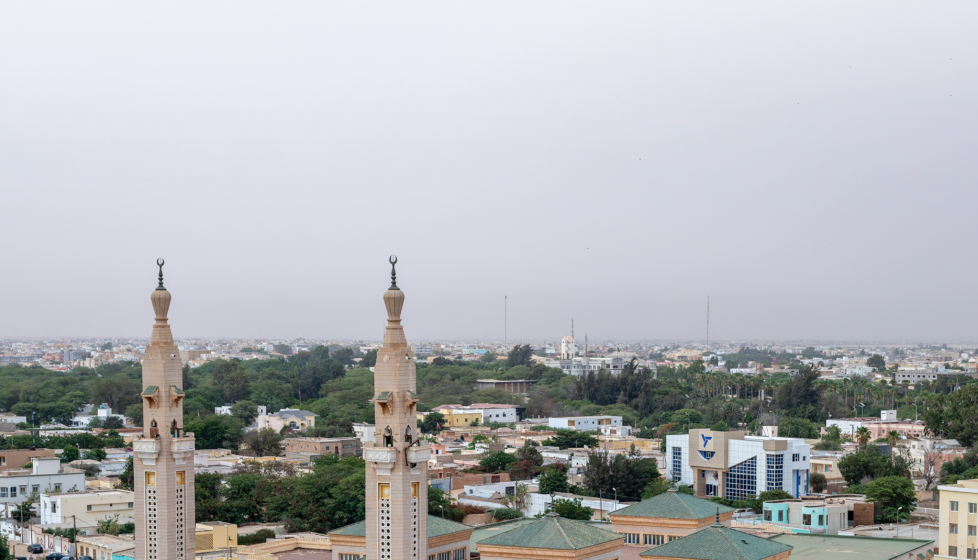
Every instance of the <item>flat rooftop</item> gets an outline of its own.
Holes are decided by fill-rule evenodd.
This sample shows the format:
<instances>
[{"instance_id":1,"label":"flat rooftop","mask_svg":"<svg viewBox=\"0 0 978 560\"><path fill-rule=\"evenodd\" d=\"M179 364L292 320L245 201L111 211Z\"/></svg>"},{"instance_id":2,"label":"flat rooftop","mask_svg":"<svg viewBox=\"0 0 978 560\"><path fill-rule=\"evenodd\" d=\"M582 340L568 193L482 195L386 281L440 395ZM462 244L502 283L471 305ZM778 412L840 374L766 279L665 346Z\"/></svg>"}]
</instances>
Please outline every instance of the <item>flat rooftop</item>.
<instances>
[{"instance_id":1,"label":"flat rooftop","mask_svg":"<svg viewBox=\"0 0 978 560\"><path fill-rule=\"evenodd\" d=\"M783 534L770 537L770 540L792 546L791 556L792 560L891 560L925 546L933 546L935 541L919 539L864 537L799 534Z\"/></svg>"}]
</instances>

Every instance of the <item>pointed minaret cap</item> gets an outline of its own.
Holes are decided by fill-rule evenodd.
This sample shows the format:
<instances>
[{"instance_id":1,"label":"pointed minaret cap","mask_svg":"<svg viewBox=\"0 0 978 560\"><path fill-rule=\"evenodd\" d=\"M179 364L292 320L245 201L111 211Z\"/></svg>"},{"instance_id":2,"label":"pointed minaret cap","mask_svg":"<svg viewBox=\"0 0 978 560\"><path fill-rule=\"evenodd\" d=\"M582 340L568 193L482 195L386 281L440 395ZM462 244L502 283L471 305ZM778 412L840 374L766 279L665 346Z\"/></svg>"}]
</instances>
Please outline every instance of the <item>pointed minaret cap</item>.
<instances>
[{"instance_id":1,"label":"pointed minaret cap","mask_svg":"<svg viewBox=\"0 0 978 560\"><path fill-rule=\"evenodd\" d=\"M385 332L383 347L394 348L406 346L406 340L400 322L400 316L404 300L404 293L396 286L396 273L395 266L397 262L396 256L390 255L389 261L392 266L391 281L391 286L384 294L383 298L388 314L388 323Z\"/></svg>"},{"instance_id":2,"label":"pointed minaret cap","mask_svg":"<svg viewBox=\"0 0 978 560\"><path fill-rule=\"evenodd\" d=\"M719 516L719 509L717 506L716 513L715 522L713 526L722 526Z\"/></svg>"},{"instance_id":3,"label":"pointed minaret cap","mask_svg":"<svg viewBox=\"0 0 978 560\"><path fill-rule=\"evenodd\" d=\"M172 345L173 343L167 320L168 309L171 301L171 294L167 291L163 285L163 281L162 268L164 264L164 259L158 259L157 264L159 268L159 283L156 289L151 293L151 300L156 316L156 323L154 326L151 338L151 344L161 345L162 344Z\"/></svg>"}]
</instances>

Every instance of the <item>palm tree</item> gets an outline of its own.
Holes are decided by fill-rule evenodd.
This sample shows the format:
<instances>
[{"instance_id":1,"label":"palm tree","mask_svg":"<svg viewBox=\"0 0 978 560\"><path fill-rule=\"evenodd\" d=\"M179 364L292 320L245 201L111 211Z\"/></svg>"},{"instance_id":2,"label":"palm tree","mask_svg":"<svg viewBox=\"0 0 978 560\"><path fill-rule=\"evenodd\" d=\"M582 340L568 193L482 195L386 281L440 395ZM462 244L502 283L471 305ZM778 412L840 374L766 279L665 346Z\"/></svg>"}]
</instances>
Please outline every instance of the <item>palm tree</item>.
<instances>
[{"instance_id":1,"label":"palm tree","mask_svg":"<svg viewBox=\"0 0 978 560\"><path fill-rule=\"evenodd\" d=\"M856 438L861 448L865 448L868 442L871 437L871 432L864 426L862 426L856 430L855 433Z\"/></svg>"}]
</instances>

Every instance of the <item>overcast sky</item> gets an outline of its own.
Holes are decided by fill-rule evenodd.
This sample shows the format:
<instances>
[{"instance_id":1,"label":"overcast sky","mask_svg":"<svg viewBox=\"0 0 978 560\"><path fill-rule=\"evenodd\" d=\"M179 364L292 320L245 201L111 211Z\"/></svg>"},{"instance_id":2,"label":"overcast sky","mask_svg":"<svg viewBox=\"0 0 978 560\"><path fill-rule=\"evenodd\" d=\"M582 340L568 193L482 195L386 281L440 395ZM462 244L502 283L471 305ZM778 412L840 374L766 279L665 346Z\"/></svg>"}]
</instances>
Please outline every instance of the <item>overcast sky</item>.
<instances>
[{"instance_id":1,"label":"overcast sky","mask_svg":"<svg viewBox=\"0 0 978 560\"><path fill-rule=\"evenodd\" d=\"M503 339L503 295L508 295L509 339L558 340L575 318L578 338L704 338L706 297L711 296L711 338L978 340L975 242L978 163L978 2L956 2L601 2L315 2L3 2L0 6L0 178L4 263L0 279L0 336L148 336L153 322L149 294L156 285L155 259L163 256L175 336L381 338L386 315L380 298L389 283L388 255L398 255L398 284L405 292L404 322L408 339Z\"/></svg>"}]
</instances>

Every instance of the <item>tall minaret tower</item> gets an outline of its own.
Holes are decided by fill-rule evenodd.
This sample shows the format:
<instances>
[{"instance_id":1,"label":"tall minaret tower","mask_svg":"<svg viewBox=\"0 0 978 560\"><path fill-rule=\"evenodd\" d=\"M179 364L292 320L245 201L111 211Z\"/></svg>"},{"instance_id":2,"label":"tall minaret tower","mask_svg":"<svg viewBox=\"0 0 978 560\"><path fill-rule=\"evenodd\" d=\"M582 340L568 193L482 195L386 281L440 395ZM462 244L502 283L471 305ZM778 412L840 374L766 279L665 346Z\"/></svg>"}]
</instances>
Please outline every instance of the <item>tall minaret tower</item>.
<instances>
[{"instance_id":1,"label":"tall minaret tower","mask_svg":"<svg viewBox=\"0 0 978 560\"><path fill-rule=\"evenodd\" d=\"M183 411L182 364L178 349L174 343L167 317L172 295L163 287L162 262L161 258L157 263L159 267L159 285L151 295L155 318L150 344L146 347L142 364L143 434L133 442L136 543L135 560L193 560L195 552L194 436L183 432Z\"/></svg>"},{"instance_id":2,"label":"tall minaret tower","mask_svg":"<svg viewBox=\"0 0 978 560\"><path fill-rule=\"evenodd\" d=\"M368 465L366 475L366 526L367 560L427 560L427 464L431 451L430 447L420 445L416 416L416 370L413 353L407 343L401 324L400 316L405 294L397 287L394 266L398 260L392 256L389 261L392 265L391 286L383 295L388 317L382 348L378 352L374 376L376 442L373 447L364 447L363 456Z\"/></svg>"}]
</instances>

